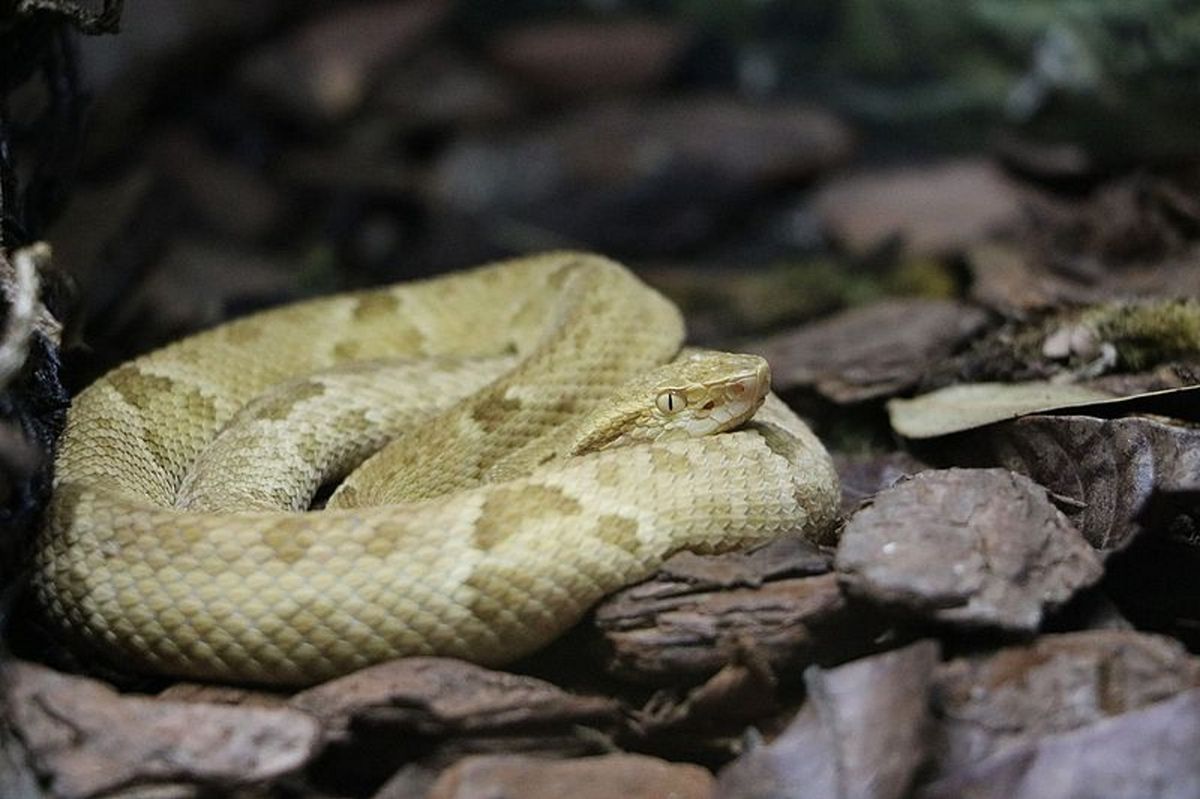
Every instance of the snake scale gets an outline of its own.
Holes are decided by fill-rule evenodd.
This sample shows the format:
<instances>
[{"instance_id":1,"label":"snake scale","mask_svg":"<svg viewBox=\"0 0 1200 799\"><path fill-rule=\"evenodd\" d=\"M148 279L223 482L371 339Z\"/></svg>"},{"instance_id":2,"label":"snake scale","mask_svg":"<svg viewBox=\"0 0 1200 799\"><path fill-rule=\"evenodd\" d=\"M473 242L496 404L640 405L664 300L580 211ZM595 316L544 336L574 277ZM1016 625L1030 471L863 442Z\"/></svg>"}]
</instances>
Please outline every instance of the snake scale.
<instances>
[{"instance_id":1,"label":"snake scale","mask_svg":"<svg viewBox=\"0 0 1200 799\"><path fill-rule=\"evenodd\" d=\"M573 624L602 596L648 576L674 551L718 552L792 534L820 540L836 515L837 480L826 452L805 425L771 395L748 423L721 433L764 402L766 369L745 366L747 356L717 356L718 367L744 370L731 380L706 379L709 359L682 351L683 323L677 308L618 264L596 255L561 252L510 260L439 278L311 300L253 315L189 337L115 368L76 397L59 447L53 494L37 545L33 586L38 605L77 650L132 670L189 678L285 685L306 685L399 655L437 654L498 666L540 648ZM314 493L351 472L323 508L309 510Z\"/></svg>"}]
</instances>

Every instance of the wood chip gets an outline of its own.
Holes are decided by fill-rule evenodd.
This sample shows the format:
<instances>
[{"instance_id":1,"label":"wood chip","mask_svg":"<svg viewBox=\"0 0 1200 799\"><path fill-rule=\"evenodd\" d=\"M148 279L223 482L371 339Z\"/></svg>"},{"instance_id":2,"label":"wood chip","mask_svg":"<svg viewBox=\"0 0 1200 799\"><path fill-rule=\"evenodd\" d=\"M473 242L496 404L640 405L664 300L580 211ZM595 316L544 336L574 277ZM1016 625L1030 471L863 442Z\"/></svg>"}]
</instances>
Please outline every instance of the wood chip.
<instances>
[{"instance_id":1,"label":"wood chip","mask_svg":"<svg viewBox=\"0 0 1200 799\"><path fill-rule=\"evenodd\" d=\"M915 794L918 799L958 799L967 795L975 799L1129 799L1193 799L1200 794L1200 708L1200 689L1194 689L1166 700L1065 733L1047 736L997 754L973 767L925 786Z\"/></svg>"},{"instance_id":2,"label":"wood chip","mask_svg":"<svg viewBox=\"0 0 1200 799\"><path fill-rule=\"evenodd\" d=\"M700 556L689 554L670 559L653 579L618 592L597 606L594 619L609 648L607 670L625 680L662 684L702 681L748 652L777 670L806 665L818 658L847 659L850 652L861 652L877 629L846 606L833 574L803 575L826 569L828 560L800 541L779 542L751 555Z\"/></svg>"},{"instance_id":3,"label":"wood chip","mask_svg":"<svg viewBox=\"0 0 1200 799\"><path fill-rule=\"evenodd\" d=\"M1200 658L1189 655L1178 642L1164 637L1127 630L1098 630L1043 636L1028 645L1008 647L992 653L958 658L940 666L935 680L934 707L941 719L936 738L936 773L943 774L963 770L999 752L1026 744L1046 735L1060 733L1149 705L1200 685Z\"/></svg>"},{"instance_id":4,"label":"wood chip","mask_svg":"<svg viewBox=\"0 0 1200 799\"><path fill-rule=\"evenodd\" d=\"M917 299L893 299L843 312L832 317L747 346L763 355L771 363L773 384L778 392L811 387L835 403L853 403L892 395L916 385L931 364L947 356L986 325L987 315L979 309L953 301Z\"/></svg>"},{"instance_id":5,"label":"wood chip","mask_svg":"<svg viewBox=\"0 0 1200 799\"><path fill-rule=\"evenodd\" d=\"M835 562L843 585L855 595L932 620L971 627L994 627L1028 633L1036 631L1045 612L1066 602L1076 591L1097 581L1102 573L1100 557L1049 499L1045 490L1026 477L1001 469L923 471L909 480L879 494L872 505L858 512L845 527Z\"/></svg>"},{"instance_id":6,"label":"wood chip","mask_svg":"<svg viewBox=\"0 0 1200 799\"><path fill-rule=\"evenodd\" d=\"M828 183L817 194L814 204L830 233L853 253L864 254L878 247L891 237L899 236L908 250L916 254L948 255L959 252L996 232L1017 227L1021 213L1020 198L1014 184L985 159L965 159L849 176Z\"/></svg>"},{"instance_id":7,"label":"wood chip","mask_svg":"<svg viewBox=\"0 0 1200 799\"><path fill-rule=\"evenodd\" d=\"M923 641L898 650L858 660L828 671L813 667L804 674L810 700L794 720L771 744L748 753L721 771L717 796L721 799L754 799L779 796L903 798L925 756L930 725L928 697L933 670L939 659L937 643Z\"/></svg>"},{"instance_id":8,"label":"wood chip","mask_svg":"<svg viewBox=\"0 0 1200 799\"><path fill-rule=\"evenodd\" d=\"M5 703L11 714L10 722L28 749L34 767L52 796L63 799L110 796L131 788L147 789L156 786L176 792L196 786L222 794L293 772L305 765L317 751L321 729L311 716L293 709L249 707L163 701L147 697L120 695L100 681L65 675L31 663L11 661L5 665Z\"/></svg>"},{"instance_id":9,"label":"wood chip","mask_svg":"<svg viewBox=\"0 0 1200 799\"><path fill-rule=\"evenodd\" d=\"M427 799L597 799L711 799L713 778L707 770L692 764L675 764L642 755L615 754L606 756L563 760L550 760L518 756L482 756L465 759L441 775L428 794Z\"/></svg>"}]
</instances>

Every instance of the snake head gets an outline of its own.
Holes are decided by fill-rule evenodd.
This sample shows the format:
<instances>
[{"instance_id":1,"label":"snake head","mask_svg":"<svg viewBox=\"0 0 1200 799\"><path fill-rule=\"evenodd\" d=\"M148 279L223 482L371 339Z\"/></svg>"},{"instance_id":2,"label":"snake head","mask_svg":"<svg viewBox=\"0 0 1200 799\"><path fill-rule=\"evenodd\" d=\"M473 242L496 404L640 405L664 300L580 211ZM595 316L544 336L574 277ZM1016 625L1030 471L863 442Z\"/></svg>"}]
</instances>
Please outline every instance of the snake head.
<instances>
[{"instance_id":1,"label":"snake head","mask_svg":"<svg viewBox=\"0 0 1200 799\"><path fill-rule=\"evenodd\" d=\"M770 371L766 360L755 355L705 351L695 351L630 381L617 391L602 411L585 420L571 450L576 454L632 444L711 435L731 430L750 419L764 401L770 387Z\"/></svg>"}]
</instances>

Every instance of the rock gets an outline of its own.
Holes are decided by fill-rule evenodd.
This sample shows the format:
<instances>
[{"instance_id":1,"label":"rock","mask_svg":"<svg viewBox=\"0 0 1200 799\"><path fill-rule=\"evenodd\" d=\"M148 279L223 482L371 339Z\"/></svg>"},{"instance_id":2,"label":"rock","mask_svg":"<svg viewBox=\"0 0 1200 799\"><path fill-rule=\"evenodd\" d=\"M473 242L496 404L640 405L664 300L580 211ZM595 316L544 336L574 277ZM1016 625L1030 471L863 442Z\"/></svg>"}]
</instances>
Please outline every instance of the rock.
<instances>
[{"instance_id":1,"label":"rock","mask_svg":"<svg viewBox=\"0 0 1200 799\"><path fill-rule=\"evenodd\" d=\"M812 387L828 399L840 403L853 403L890 395L916 386L930 364L948 356L987 325L987 315L977 308L949 300L893 299L846 311L832 317L750 344L748 348L763 355L771 363L773 387L779 392Z\"/></svg>"},{"instance_id":2,"label":"rock","mask_svg":"<svg viewBox=\"0 0 1200 799\"><path fill-rule=\"evenodd\" d=\"M682 553L668 560L654 578L611 595L595 609L595 623L604 637L608 650L606 668L616 676L634 681L672 684L705 679L748 653L777 671L807 664L818 658L846 659L850 652L863 651L876 631L875 624L860 618L846 605L833 574L823 573L828 560L811 546L796 540L783 540L751 554L704 556Z\"/></svg>"},{"instance_id":3,"label":"rock","mask_svg":"<svg viewBox=\"0 0 1200 799\"><path fill-rule=\"evenodd\" d=\"M813 198L814 205L830 234L853 254L864 255L879 247L893 236L898 236L908 252L918 255L943 256L957 254L995 233L1016 227L1021 218L1020 197L1014 185L994 166L982 159L965 159L849 176L826 183Z\"/></svg>"},{"instance_id":4,"label":"rock","mask_svg":"<svg viewBox=\"0 0 1200 799\"><path fill-rule=\"evenodd\" d=\"M845 797L902 799L925 758L928 734L932 726L927 700L933 672L938 660L938 644L926 640L901 649L859 660L828 671L813 667L805 672L809 700L793 721L772 743L751 751L721 770L716 797L723 799L752 799L791 796L838 799Z\"/></svg>"},{"instance_id":5,"label":"rock","mask_svg":"<svg viewBox=\"0 0 1200 799\"><path fill-rule=\"evenodd\" d=\"M443 773L434 784L426 799L560 799L565 796L574 799L654 799L670 796L674 799L708 799L712 796L713 778L704 768L689 764L674 764L654 758L631 754L614 754L605 756L562 760L549 760L518 756L481 756L464 759Z\"/></svg>"},{"instance_id":6,"label":"rock","mask_svg":"<svg viewBox=\"0 0 1200 799\"><path fill-rule=\"evenodd\" d=\"M690 39L688 32L676 24L646 19L619 20L552 20L504 30L493 36L487 48L492 60L500 67L540 92L557 96L640 92L662 85Z\"/></svg>"},{"instance_id":7,"label":"rock","mask_svg":"<svg viewBox=\"0 0 1200 799\"><path fill-rule=\"evenodd\" d=\"M244 87L299 117L333 121L354 111L367 95L380 67L407 54L435 28L450 8L446 0L406 0L402 3L378 1L341 6L300 26L275 43L261 48L239 68L239 79Z\"/></svg>"},{"instance_id":8,"label":"rock","mask_svg":"<svg viewBox=\"0 0 1200 799\"><path fill-rule=\"evenodd\" d=\"M914 795L919 799L956 799L967 796L977 799L1131 799L1192 799L1200 794L1200 724L1200 689L1193 689L1166 700L1076 729L1026 742L984 760L974 766L921 787Z\"/></svg>"},{"instance_id":9,"label":"rock","mask_svg":"<svg viewBox=\"0 0 1200 799\"><path fill-rule=\"evenodd\" d=\"M951 469L921 472L908 481L879 493L874 502L851 518L842 535L835 562L842 585L853 595L932 620L967 627L993 627L1026 634L1036 631L1046 611L1064 604L1075 592L1096 582L1103 575L1100 557L1049 499L1045 490L1026 477L1001 469Z\"/></svg>"},{"instance_id":10,"label":"rock","mask_svg":"<svg viewBox=\"0 0 1200 799\"><path fill-rule=\"evenodd\" d=\"M184 790L202 789L225 795L299 770L312 758L320 742L321 727L310 715L288 708L235 707L202 703L181 703L136 696L123 696L99 681L61 674L31 663L11 661L5 664L4 702L11 723L24 743L42 783L59 799L117 796L135 786L147 791L157 785L173 796Z\"/></svg>"},{"instance_id":11,"label":"rock","mask_svg":"<svg viewBox=\"0 0 1200 799\"><path fill-rule=\"evenodd\" d=\"M1174 639L1127 630L1098 630L1043 636L1027 645L1008 647L992 653L957 658L940 667L935 678L934 709L940 718L935 747L936 774L946 774L967 769L997 753L1153 704L1200 685L1200 659L1192 656Z\"/></svg>"}]
</instances>

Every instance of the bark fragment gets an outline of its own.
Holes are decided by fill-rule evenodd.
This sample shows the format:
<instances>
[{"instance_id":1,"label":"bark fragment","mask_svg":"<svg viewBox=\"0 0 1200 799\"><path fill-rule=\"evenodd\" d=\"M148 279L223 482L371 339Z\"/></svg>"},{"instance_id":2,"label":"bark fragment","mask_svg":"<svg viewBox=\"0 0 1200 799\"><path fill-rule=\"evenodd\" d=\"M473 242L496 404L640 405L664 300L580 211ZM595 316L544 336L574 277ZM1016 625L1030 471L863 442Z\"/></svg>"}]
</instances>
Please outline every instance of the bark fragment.
<instances>
[{"instance_id":1,"label":"bark fragment","mask_svg":"<svg viewBox=\"0 0 1200 799\"><path fill-rule=\"evenodd\" d=\"M857 513L848 523L837 551L836 566L843 585L855 595L935 621L970 627L994 627L1027 634L1036 631L1046 610L1062 605L1078 590L1097 581L1102 573L1100 558L1049 499L1045 490L1025 477L1002 469L971 470L954 469L922 472L906 482L880 493L873 504Z\"/></svg>"},{"instance_id":2,"label":"bark fragment","mask_svg":"<svg viewBox=\"0 0 1200 799\"><path fill-rule=\"evenodd\" d=\"M310 760L319 746L320 726L310 715L292 709L243 707L162 701L147 697L123 696L98 681L65 675L31 663L10 661L4 670L6 701L12 724L27 747L35 767L53 798L80 799L114 795L121 791L158 789L176 792L201 788L228 793L294 772Z\"/></svg>"},{"instance_id":3,"label":"bark fragment","mask_svg":"<svg viewBox=\"0 0 1200 799\"><path fill-rule=\"evenodd\" d=\"M745 755L720 772L717 796L723 799L767 799L771 797L794 796L846 799L901 799L925 757L930 725L928 696L932 675L939 657L937 643L925 640L898 650L866 658L827 671L813 667L804 673L810 700L784 732L770 744Z\"/></svg>"}]
</instances>

